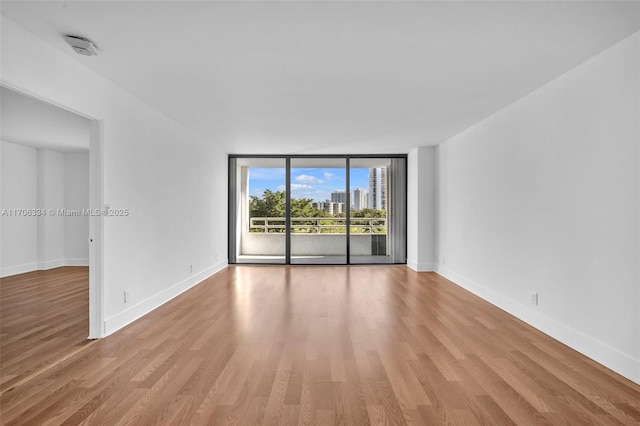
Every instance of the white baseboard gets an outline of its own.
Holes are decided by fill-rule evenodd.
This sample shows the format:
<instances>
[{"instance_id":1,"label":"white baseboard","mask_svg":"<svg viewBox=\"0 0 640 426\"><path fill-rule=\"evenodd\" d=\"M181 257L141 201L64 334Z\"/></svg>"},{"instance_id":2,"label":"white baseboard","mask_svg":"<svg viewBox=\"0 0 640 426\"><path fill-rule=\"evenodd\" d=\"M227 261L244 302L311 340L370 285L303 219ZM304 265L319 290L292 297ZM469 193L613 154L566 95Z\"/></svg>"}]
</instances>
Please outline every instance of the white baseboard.
<instances>
[{"instance_id":1,"label":"white baseboard","mask_svg":"<svg viewBox=\"0 0 640 426\"><path fill-rule=\"evenodd\" d=\"M72 258L70 259L57 260L42 262L35 262L5 267L0 270L0 277L6 277L38 270L47 270L63 266L89 266L89 258Z\"/></svg>"},{"instance_id":2,"label":"white baseboard","mask_svg":"<svg viewBox=\"0 0 640 426\"><path fill-rule=\"evenodd\" d=\"M39 261L38 264L38 270L47 270L60 267L65 266L65 260L61 258L62 259L57 259L45 261Z\"/></svg>"},{"instance_id":3,"label":"white baseboard","mask_svg":"<svg viewBox=\"0 0 640 426\"><path fill-rule=\"evenodd\" d=\"M2 268L0 272L0 277L8 277L14 275L20 274L37 270L37 265L38 266L37 262L28 263L24 264L5 267Z\"/></svg>"},{"instance_id":4,"label":"white baseboard","mask_svg":"<svg viewBox=\"0 0 640 426\"><path fill-rule=\"evenodd\" d=\"M435 266L433 262L418 262L411 260L407 259L407 266L415 271L420 272L431 272L435 270L434 266Z\"/></svg>"},{"instance_id":5,"label":"white baseboard","mask_svg":"<svg viewBox=\"0 0 640 426\"><path fill-rule=\"evenodd\" d=\"M640 385L640 360L635 358L591 337L567 325L506 297L481 284L459 274L443 266L439 265L436 272L454 283L511 314L530 325L577 351Z\"/></svg>"},{"instance_id":6,"label":"white baseboard","mask_svg":"<svg viewBox=\"0 0 640 426\"><path fill-rule=\"evenodd\" d=\"M104 337L109 335L138 319L196 285L218 272L227 267L228 263L225 259L225 261L218 262L205 270L191 276L185 280L176 284L165 290L121 312L106 319L104 326L105 333Z\"/></svg>"},{"instance_id":7,"label":"white baseboard","mask_svg":"<svg viewBox=\"0 0 640 426\"><path fill-rule=\"evenodd\" d=\"M64 261L64 266L90 266L89 263L89 258L66 258Z\"/></svg>"}]
</instances>

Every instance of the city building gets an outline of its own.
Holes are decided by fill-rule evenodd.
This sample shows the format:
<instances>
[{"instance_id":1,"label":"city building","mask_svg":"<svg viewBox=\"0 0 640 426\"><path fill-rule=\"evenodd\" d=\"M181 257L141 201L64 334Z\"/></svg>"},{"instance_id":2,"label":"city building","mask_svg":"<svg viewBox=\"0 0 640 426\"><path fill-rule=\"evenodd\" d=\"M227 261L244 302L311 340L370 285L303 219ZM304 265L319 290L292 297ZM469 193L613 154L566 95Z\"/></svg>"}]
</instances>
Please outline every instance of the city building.
<instances>
[{"instance_id":1,"label":"city building","mask_svg":"<svg viewBox=\"0 0 640 426\"><path fill-rule=\"evenodd\" d=\"M340 191L333 191L331 194L331 201L333 202L342 203L346 205L347 203L346 191L342 190L338 190Z\"/></svg>"},{"instance_id":2,"label":"city building","mask_svg":"<svg viewBox=\"0 0 640 426\"><path fill-rule=\"evenodd\" d=\"M380 167L382 168L369 168L369 208L376 209L387 209L387 168Z\"/></svg>"},{"instance_id":3,"label":"city building","mask_svg":"<svg viewBox=\"0 0 640 426\"><path fill-rule=\"evenodd\" d=\"M338 214L344 211L344 202L335 202L327 200L323 202L311 202L311 206L320 210L322 210L329 214Z\"/></svg>"},{"instance_id":4,"label":"city building","mask_svg":"<svg viewBox=\"0 0 640 426\"><path fill-rule=\"evenodd\" d=\"M367 200L368 193L365 189L357 188L353 191L352 204L354 210L361 210L368 207Z\"/></svg>"}]
</instances>

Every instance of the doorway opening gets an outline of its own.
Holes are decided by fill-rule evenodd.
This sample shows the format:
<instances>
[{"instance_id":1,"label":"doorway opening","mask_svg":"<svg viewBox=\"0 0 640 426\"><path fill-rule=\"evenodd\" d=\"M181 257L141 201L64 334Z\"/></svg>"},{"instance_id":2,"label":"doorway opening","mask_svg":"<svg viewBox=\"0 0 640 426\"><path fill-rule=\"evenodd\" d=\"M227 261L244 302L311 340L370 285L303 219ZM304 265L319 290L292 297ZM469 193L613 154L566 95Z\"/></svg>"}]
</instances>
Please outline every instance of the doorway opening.
<instances>
[{"instance_id":1,"label":"doorway opening","mask_svg":"<svg viewBox=\"0 0 640 426\"><path fill-rule=\"evenodd\" d=\"M229 156L229 263L314 264L344 265L349 264L406 264L406 155L383 156L337 155L333 156Z\"/></svg>"},{"instance_id":2,"label":"doorway opening","mask_svg":"<svg viewBox=\"0 0 640 426\"><path fill-rule=\"evenodd\" d=\"M3 350L1 390L42 369L87 344L87 338L103 337L102 316L99 242L103 218L89 215L101 198L101 167L102 123L16 88L3 83L0 87L2 102L1 162L2 168L0 266L0 302L2 306ZM15 363L11 359L11 354L16 354Z\"/></svg>"}]
</instances>

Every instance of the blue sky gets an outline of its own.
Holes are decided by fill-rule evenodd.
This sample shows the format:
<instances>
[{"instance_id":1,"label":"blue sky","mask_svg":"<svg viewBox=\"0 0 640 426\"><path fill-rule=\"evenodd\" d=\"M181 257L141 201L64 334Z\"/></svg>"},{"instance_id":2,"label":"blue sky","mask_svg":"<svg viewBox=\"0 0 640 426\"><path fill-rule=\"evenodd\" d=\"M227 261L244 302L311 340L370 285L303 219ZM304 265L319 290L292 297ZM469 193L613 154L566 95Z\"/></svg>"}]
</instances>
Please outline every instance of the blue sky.
<instances>
[{"instance_id":1,"label":"blue sky","mask_svg":"<svg viewBox=\"0 0 640 426\"><path fill-rule=\"evenodd\" d=\"M292 178L291 182L293 198L309 198L319 202L331 198L331 192L345 189L346 173L345 168L291 168ZM282 192L285 188L285 168L257 168L251 167L249 173L249 194L261 197L265 189ZM351 168L351 190L358 188L368 189L368 168Z\"/></svg>"}]
</instances>

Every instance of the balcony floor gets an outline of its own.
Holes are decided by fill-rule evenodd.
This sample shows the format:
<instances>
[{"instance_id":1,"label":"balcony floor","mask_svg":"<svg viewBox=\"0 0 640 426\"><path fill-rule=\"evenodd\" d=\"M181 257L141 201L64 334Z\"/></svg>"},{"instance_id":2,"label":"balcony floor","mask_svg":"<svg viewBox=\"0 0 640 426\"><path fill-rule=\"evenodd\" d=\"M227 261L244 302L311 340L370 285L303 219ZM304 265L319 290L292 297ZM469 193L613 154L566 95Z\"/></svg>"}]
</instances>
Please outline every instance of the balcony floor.
<instances>
[{"instance_id":1,"label":"balcony floor","mask_svg":"<svg viewBox=\"0 0 640 426\"><path fill-rule=\"evenodd\" d=\"M291 256L291 264L345 264L346 261L345 256ZM285 260L285 256L269 256L247 255L238 255L238 263L261 264L284 264ZM369 255L357 256L351 255L351 264L390 264L390 256L375 256Z\"/></svg>"}]
</instances>

